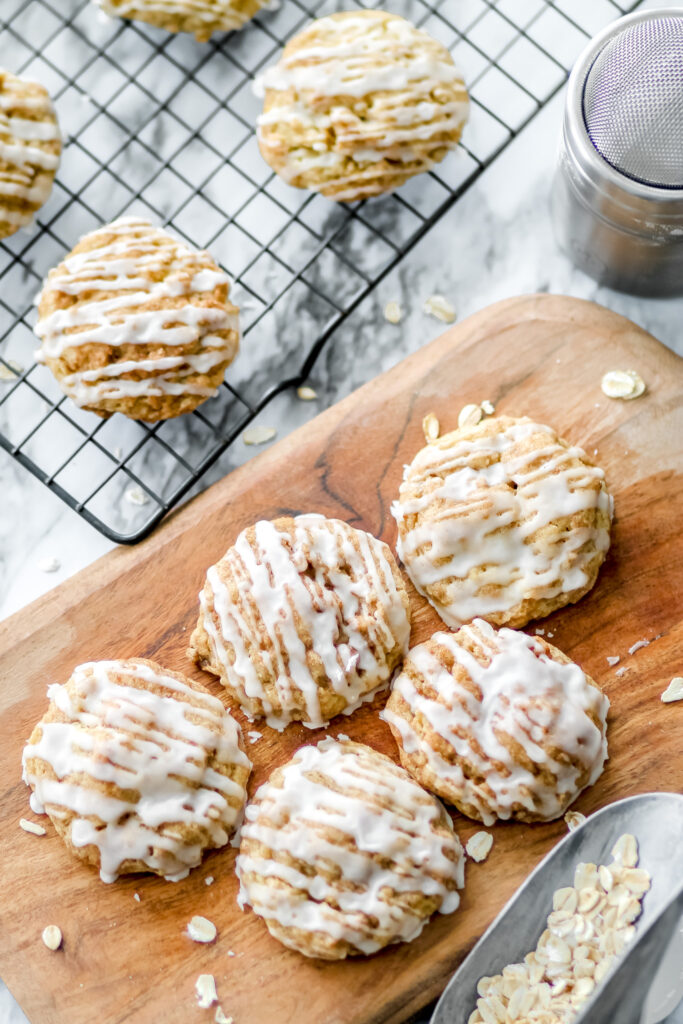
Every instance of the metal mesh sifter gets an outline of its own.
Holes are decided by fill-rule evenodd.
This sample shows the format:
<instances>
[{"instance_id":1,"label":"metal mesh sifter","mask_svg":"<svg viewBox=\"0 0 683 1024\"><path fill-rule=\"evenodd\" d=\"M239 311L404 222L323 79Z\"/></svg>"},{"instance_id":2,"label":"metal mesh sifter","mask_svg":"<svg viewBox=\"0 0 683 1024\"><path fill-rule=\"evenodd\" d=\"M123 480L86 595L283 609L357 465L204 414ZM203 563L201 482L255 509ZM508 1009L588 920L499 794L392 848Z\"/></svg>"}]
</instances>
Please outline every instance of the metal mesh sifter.
<instances>
[{"instance_id":1,"label":"metal mesh sifter","mask_svg":"<svg viewBox=\"0 0 683 1024\"><path fill-rule=\"evenodd\" d=\"M649 295L683 294L683 7L643 12L620 19L592 41L574 66L568 87L560 161L553 192L553 212L558 239L577 265L599 281L620 290Z\"/></svg>"},{"instance_id":2,"label":"metal mesh sifter","mask_svg":"<svg viewBox=\"0 0 683 1024\"><path fill-rule=\"evenodd\" d=\"M662 188L683 188L683 14L647 19L625 29L607 43L596 58L586 79L583 101L583 113L589 136L596 150L612 167L636 181Z\"/></svg>"}]
</instances>

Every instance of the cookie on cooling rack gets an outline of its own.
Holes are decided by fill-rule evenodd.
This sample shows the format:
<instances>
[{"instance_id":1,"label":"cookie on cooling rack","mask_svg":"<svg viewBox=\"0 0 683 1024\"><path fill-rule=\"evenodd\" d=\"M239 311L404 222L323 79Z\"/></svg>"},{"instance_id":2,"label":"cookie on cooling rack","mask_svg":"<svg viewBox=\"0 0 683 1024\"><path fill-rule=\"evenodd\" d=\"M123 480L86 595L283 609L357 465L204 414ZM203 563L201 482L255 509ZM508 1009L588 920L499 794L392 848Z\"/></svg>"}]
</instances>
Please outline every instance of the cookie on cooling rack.
<instances>
[{"instance_id":1,"label":"cookie on cooling rack","mask_svg":"<svg viewBox=\"0 0 683 1024\"><path fill-rule=\"evenodd\" d=\"M595 682L564 654L544 640L507 628L497 630L480 618L454 632L439 632L411 650L393 684L392 692L381 717L388 722L398 744L401 763L420 783L469 816L491 826L496 820L547 821L561 816L584 788L594 783L601 773L607 756L606 721L609 702Z\"/></svg>"},{"instance_id":2,"label":"cookie on cooling rack","mask_svg":"<svg viewBox=\"0 0 683 1024\"><path fill-rule=\"evenodd\" d=\"M23 753L24 779L32 788L31 807L47 813L69 849L79 858L99 868L103 882L113 882L121 874L145 871L178 881L200 862L205 850L224 846L242 817L251 765L244 751L240 729L220 701L197 684L146 659L86 663L76 668L66 685L50 685L48 710L34 730Z\"/></svg>"},{"instance_id":3,"label":"cookie on cooling rack","mask_svg":"<svg viewBox=\"0 0 683 1024\"><path fill-rule=\"evenodd\" d=\"M261 0L96 0L101 10L109 16L142 21L171 32L192 32L200 43L207 41L213 33L239 29L267 4Z\"/></svg>"},{"instance_id":4,"label":"cookie on cooling rack","mask_svg":"<svg viewBox=\"0 0 683 1024\"><path fill-rule=\"evenodd\" d=\"M203 667L217 676L250 718L264 717L269 725L280 730L293 720L317 728L339 713L349 713L388 682L408 647L410 629L408 595L392 553L386 545L369 534L340 521L313 514L259 522L242 532L223 558L207 571L206 583L200 595L200 615L187 653Z\"/></svg>"},{"instance_id":5,"label":"cookie on cooling rack","mask_svg":"<svg viewBox=\"0 0 683 1024\"><path fill-rule=\"evenodd\" d=\"M293 186L315 190L334 200L349 202L392 191L411 177L441 161L458 142L469 113L469 99L462 77L445 46L401 17L379 10L358 10L334 14L315 21L288 42L277 64L266 71L257 85L265 94L264 110L258 121L258 143L264 159L278 175Z\"/></svg>"},{"instance_id":6,"label":"cookie on cooling rack","mask_svg":"<svg viewBox=\"0 0 683 1024\"><path fill-rule=\"evenodd\" d=\"M239 905L251 905L277 940L305 955L334 961L352 955L371 954L392 943L415 939L434 912L451 913L460 905L458 891L464 885L464 856L450 819L442 805L390 759L362 744L328 738L315 746L302 747L284 767L276 769L247 806L236 867L240 883Z\"/></svg>"},{"instance_id":7,"label":"cookie on cooling rack","mask_svg":"<svg viewBox=\"0 0 683 1024\"><path fill-rule=\"evenodd\" d=\"M0 70L0 238L7 237L29 223L49 197L61 155L61 138L56 115L46 88L38 83L14 75L7 71Z\"/></svg>"},{"instance_id":8,"label":"cookie on cooling rack","mask_svg":"<svg viewBox=\"0 0 683 1024\"><path fill-rule=\"evenodd\" d=\"M497 417L455 430L426 445L406 468L397 500L391 508L398 525L397 550L412 581L448 625L456 627L479 616L499 625L519 626L579 600L593 586L609 546L612 505L602 470L591 463L582 449L570 445L551 428L524 418Z\"/></svg>"},{"instance_id":9,"label":"cookie on cooling rack","mask_svg":"<svg viewBox=\"0 0 683 1024\"><path fill-rule=\"evenodd\" d=\"M39 298L39 318L35 330L42 343L36 357L51 369L63 391L78 405L105 418L118 411L133 419L154 422L189 412L216 393L239 345L238 310L229 300L229 279L207 252L199 252L141 218L123 218L85 236L59 266L50 271Z\"/></svg>"}]
</instances>

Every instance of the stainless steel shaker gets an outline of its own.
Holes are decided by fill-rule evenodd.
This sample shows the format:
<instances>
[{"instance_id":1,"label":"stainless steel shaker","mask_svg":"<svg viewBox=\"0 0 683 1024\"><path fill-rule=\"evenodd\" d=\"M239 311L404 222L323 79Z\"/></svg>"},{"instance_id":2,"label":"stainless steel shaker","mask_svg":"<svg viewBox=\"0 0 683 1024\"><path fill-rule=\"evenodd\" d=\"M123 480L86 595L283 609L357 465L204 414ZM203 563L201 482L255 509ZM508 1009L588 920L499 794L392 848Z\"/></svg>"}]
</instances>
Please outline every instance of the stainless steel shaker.
<instances>
[{"instance_id":1,"label":"stainless steel shaker","mask_svg":"<svg viewBox=\"0 0 683 1024\"><path fill-rule=\"evenodd\" d=\"M576 265L601 283L621 291L653 296L683 295L683 7L638 12L615 21L590 42L575 64L569 79L559 160L552 191L553 220L558 241Z\"/></svg>"}]
</instances>

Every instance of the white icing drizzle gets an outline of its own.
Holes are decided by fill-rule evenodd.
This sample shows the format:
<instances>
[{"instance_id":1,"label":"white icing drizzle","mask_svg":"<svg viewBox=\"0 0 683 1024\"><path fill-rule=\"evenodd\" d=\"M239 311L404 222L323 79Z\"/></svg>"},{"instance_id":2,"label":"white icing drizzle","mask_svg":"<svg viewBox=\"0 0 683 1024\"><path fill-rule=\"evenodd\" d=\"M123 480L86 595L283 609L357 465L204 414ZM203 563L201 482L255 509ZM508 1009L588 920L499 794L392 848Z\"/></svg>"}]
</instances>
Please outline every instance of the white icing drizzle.
<instances>
[{"instance_id":1,"label":"white icing drizzle","mask_svg":"<svg viewBox=\"0 0 683 1024\"><path fill-rule=\"evenodd\" d=\"M55 172L59 164L60 154L44 148L40 144L60 139L55 113L47 92L40 86L41 94L26 95L26 89L37 85L3 70L0 74L0 161L9 165L0 169L0 222L9 225L14 229L29 223L35 213L49 197ZM33 114L36 118L22 116L26 114Z\"/></svg>"},{"instance_id":2,"label":"white icing drizzle","mask_svg":"<svg viewBox=\"0 0 683 1024\"><path fill-rule=\"evenodd\" d=\"M241 3L239 9L232 6L230 0L94 0L106 15L145 20L151 15L162 15L170 20L185 19L191 20L193 26L187 30L195 31L195 23L205 26L210 32L219 31L229 31L240 28L260 7L265 6L261 2Z\"/></svg>"},{"instance_id":3,"label":"white icing drizzle","mask_svg":"<svg viewBox=\"0 0 683 1024\"><path fill-rule=\"evenodd\" d=\"M322 662L327 685L346 700L345 714L349 714L388 682L398 651L405 653L409 643L410 623L393 575L389 548L375 538L340 521L311 514L296 517L292 551L288 551L288 537L267 520L255 524L256 541L252 547L244 530L219 564L208 569L206 586L200 594L200 619L210 640L213 657L240 702L260 701L268 725L281 731L292 719L297 697L303 696L306 715L303 725L314 729L326 723L321 712L319 686L311 671L310 651L315 652ZM269 675L275 680L279 709L268 697L251 654L253 647L260 648L259 656ZM240 601L231 601L223 578L228 573L237 586ZM300 638L294 616L298 616L311 638L310 649ZM211 613L214 609L219 621L218 630ZM363 619L367 636L356 623ZM305 574L310 566L313 580Z\"/></svg>"},{"instance_id":4,"label":"white icing drizzle","mask_svg":"<svg viewBox=\"0 0 683 1024\"><path fill-rule=\"evenodd\" d=\"M395 679L390 700L380 716L399 732L401 745L407 754L422 753L436 778L435 789L445 799L473 806L486 826L510 817L517 805L546 820L558 818L584 787L592 785L601 773L607 756L606 725L609 699L588 682L583 671L574 663L561 663L548 656L540 640L506 627L497 631L480 618L454 633L437 632L429 642L412 648L402 672ZM550 775L546 780L518 762L500 738L502 733L520 747L531 763ZM447 760L435 749L415 722L421 720L452 749L454 762ZM464 669L481 696L459 683L448 666L451 658ZM487 663L483 665L464 646L465 639L483 648ZM435 696L429 696L413 682L415 673ZM603 727L598 729L588 715L589 711L597 715ZM589 778L579 787L577 778L588 770ZM409 716L396 695L408 704ZM470 775L485 779L485 787ZM436 643L436 654L429 648ZM471 767L465 773L463 763Z\"/></svg>"},{"instance_id":5,"label":"white icing drizzle","mask_svg":"<svg viewBox=\"0 0 683 1024\"><path fill-rule=\"evenodd\" d=\"M75 847L97 846L100 857L100 875L104 882L114 882L124 861L139 860L172 882L184 878L200 861L204 848L224 846L240 819L246 797L245 788L208 764L213 754L214 763L239 765L250 770L250 761L239 746L240 729L220 700L169 675L147 662L130 661L90 662L76 668L67 686L52 684L47 695L68 721L40 722L41 738L23 751L24 780L33 788L31 808L47 811L55 821L74 813L67 834ZM202 826L210 838L201 844L187 844L177 832L182 824ZM163 695L118 681L113 675L140 679L165 690ZM106 794L94 786L96 782L112 785L132 796ZM49 765L54 778L37 773L33 760Z\"/></svg>"},{"instance_id":6,"label":"white icing drizzle","mask_svg":"<svg viewBox=\"0 0 683 1024\"><path fill-rule=\"evenodd\" d=\"M528 597L549 598L587 586L586 564L596 551L607 552L610 532L605 528L579 528L545 537L536 537L537 532L553 521L590 508L605 513L611 521L614 503L604 487L593 489L595 481L604 481L604 471L588 464L582 448L561 446L553 429L524 419L511 421L497 433L425 446L405 470L399 498L390 509L400 528L396 548L417 590L428 599L447 624L456 627L478 615L485 616L510 610ZM515 455L512 447L538 433L548 435L548 445ZM433 599L429 587L447 581L447 604ZM426 512L433 505L435 514L409 528L406 518ZM484 585L493 585L493 593L482 592ZM587 556L581 549L592 544Z\"/></svg>"},{"instance_id":7,"label":"white icing drizzle","mask_svg":"<svg viewBox=\"0 0 683 1024\"><path fill-rule=\"evenodd\" d=\"M390 942L410 941L419 935L427 921L394 902L393 894L414 893L439 897L441 914L452 913L459 905L458 889L464 885L464 860L460 844L446 815L449 835L437 834L433 827L443 816L443 806L420 787L402 770L368 747L327 738L316 746L302 747L283 770L282 788L269 781L261 786L246 810L236 871L240 881L239 906L251 905L257 914L286 928L325 933L336 941L345 941L364 954L372 954ZM271 887L264 880L276 878L287 885ZM299 868L282 862L287 855L299 863ZM313 867L313 875L299 869ZM371 859L373 854L381 854L381 860ZM335 830L325 837L325 829Z\"/></svg>"},{"instance_id":8,"label":"white icing drizzle","mask_svg":"<svg viewBox=\"0 0 683 1024\"><path fill-rule=\"evenodd\" d=\"M278 64L268 69L255 83L256 94L291 94L272 105L257 120L258 141L265 152L281 153L278 137L263 130L277 124L300 126L316 133L317 142L305 141L305 148L291 148L284 163L277 159L277 172L288 182L316 168L343 167L350 158L356 166L353 171L306 187L334 191L335 200L353 199L362 184L366 195L387 190L385 182L370 183L378 174L377 168L362 170L365 165L386 159L392 161L391 172L400 176L405 165L405 178L436 163L422 145L434 139L434 148L451 149L469 114L469 104L460 73L444 49L443 56L419 51L422 40L434 46L433 40L402 18L390 18L383 12L374 12L372 17L321 18L314 23L316 34L323 39L283 55ZM334 97L364 97L372 95L372 105L367 117L360 118L343 102L334 102ZM437 102L430 98L436 89L462 92L462 98ZM319 146L326 151L313 152Z\"/></svg>"},{"instance_id":9,"label":"white icing drizzle","mask_svg":"<svg viewBox=\"0 0 683 1024\"><path fill-rule=\"evenodd\" d=\"M77 405L124 397L194 394L210 397L218 390L197 381L196 377L232 357L233 343L214 332L239 329L235 307L205 307L192 303L192 297L229 283L226 273L204 264L211 257L194 251L164 231L137 217L122 218L85 237L109 239L95 248L69 256L47 278L39 303L50 291L80 298L79 302L41 317L35 329L42 342L36 358L40 361L58 359L70 348L94 343L118 348L129 345L186 346L199 344L202 352L171 357L164 351L146 354L139 360L123 359L61 376L60 384ZM149 309L150 304L176 297L187 297L188 301L178 308ZM145 372L143 379L123 379L124 373ZM170 275L164 270L172 259L175 265ZM154 274L164 273L162 280L154 280Z\"/></svg>"}]
</instances>

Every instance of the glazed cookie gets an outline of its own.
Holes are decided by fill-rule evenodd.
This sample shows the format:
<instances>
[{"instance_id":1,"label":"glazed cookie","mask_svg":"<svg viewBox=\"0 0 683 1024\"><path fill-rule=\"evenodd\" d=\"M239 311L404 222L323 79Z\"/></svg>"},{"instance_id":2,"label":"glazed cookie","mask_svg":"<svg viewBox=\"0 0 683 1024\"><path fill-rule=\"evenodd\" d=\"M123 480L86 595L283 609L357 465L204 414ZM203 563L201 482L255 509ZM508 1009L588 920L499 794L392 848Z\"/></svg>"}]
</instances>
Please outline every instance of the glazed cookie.
<instances>
[{"instance_id":1,"label":"glazed cookie","mask_svg":"<svg viewBox=\"0 0 683 1024\"><path fill-rule=\"evenodd\" d=\"M61 152L61 138L55 112L46 89L38 83L18 77L0 69L0 238L6 237L28 224L50 195Z\"/></svg>"},{"instance_id":2,"label":"glazed cookie","mask_svg":"<svg viewBox=\"0 0 683 1024\"><path fill-rule=\"evenodd\" d=\"M66 259L49 274L38 299L39 319L35 330L42 343L36 357L51 369L63 391L78 405L105 418L118 411L133 419L154 422L189 412L216 393L239 345L238 310L228 299L229 280L207 252L197 252L164 231L137 217L121 219L85 236Z\"/></svg>"},{"instance_id":3,"label":"glazed cookie","mask_svg":"<svg viewBox=\"0 0 683 1024\"><path fill-rule=\"evenodd\" d=\"M197 684L144 659L92 662L77 667L67 683L48 687L49 707L42 720L37 724L23 752L24 779L32 789L31 808L48 814L67 847L79 858L99 868L102 881L112 882L121 874L146 871L176 882L200 863L204 850L224 846L242 817L251 765L243 749L240 729L220 701Z\"/></svg>"},{"instance_id":4,"label":"glazed cookie","mask_svg":"<svg viewBox=\"0 0 683 1024\"><path fill-rule=\"evenodd\" d=\"M266 71L256 86L265 97L263 114L258 119L258 140L262 156L275 172L293 186L315 190L332 199L348 202L395 190L409 178L440 162L459 140L469 112L469 99L463 80L446 47L399 16L378 10L340 12L317 20L288 42L277 64Z\"/></svg>"},{"instance_id":5,"label":"glazed cookie","mask_svg":"<svg viewBox=\"0 0 683 1024\"><path fill-rule=\"evenodd\" d=\"M206 42L214 32L229 31L240 28L267 4L259 0L96 0L102 11L109 16L138 20L172 32L180 31L193 33L199 42Z\"/></svg>"},{"instance_id":6,"label":"glazed cookie","mask_svg":"<svg viewBox=\"0 0 683 1024\"><path fill-rule=\"evenodd\" d=\"M391 508L398 525L397 550L413 583L448 625L456 627L479 616L499 625L519 626L578 600L593 586L609 546L612 505L602 470L592 464L582 449L571 446L550 428L523 418L498 417L450 432L424 447L405 470L398 501Z\"/></svg>"},{"instance_id":7,"label":"glazed cookie","mask_svg":"<svg viewBox=\"0 0 683 1024\"><path fill-rule=\"evenodd\" d=\"M447 914L456 911L464 881L464 856L450 819L442 805L390 759L361 744L327 738L316 746L302 747L286 765L276 770L247 806L236 867L240 882L239 905L250 905L264 919L270 933L283 944L307 956L337 961L351 955L371 954L394 942L414 940L435 911Z\"/></svg>"},{"instance_id":8,"label":"glazed cookie","mask_svg":"<svg viewBox=\"0 0 683 1024\"><path fill-rule=\"evenodd\" d=\"M607 756L606 719L609 702L595 682L559 650L542 639L506 628L497 631L481 618L453 633L439 632L411 650L393 686L391 696L381 715L389 724L397 742L402 764L420 783L469 816L491 826L496 820L547 821L561 816L584 788L597 781Z\"/></svg>"},{"instance_id":9,"label":"glazed cookie","mask_svg":"<svg viewBox=\"0 0 683 1024\"><path fill-rule=\"evenodd\" d=\"M390 548L369 534L340 521L312 514L259 522L242 532L223 558L208 570L206 583L200 595L200 615L187 653L204 668L217 676L250 718L265 717L269 725L280 730L293 720L312 728L321 726L338 713L349 714L388 682L407 649L410 631L408 595Z\"/></svg>"}]
</instances>

